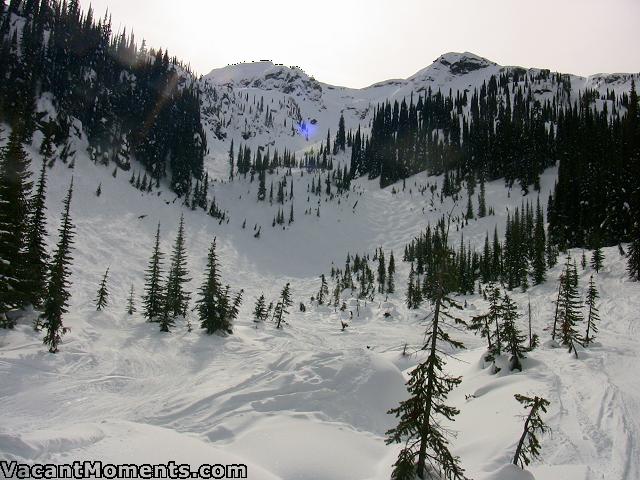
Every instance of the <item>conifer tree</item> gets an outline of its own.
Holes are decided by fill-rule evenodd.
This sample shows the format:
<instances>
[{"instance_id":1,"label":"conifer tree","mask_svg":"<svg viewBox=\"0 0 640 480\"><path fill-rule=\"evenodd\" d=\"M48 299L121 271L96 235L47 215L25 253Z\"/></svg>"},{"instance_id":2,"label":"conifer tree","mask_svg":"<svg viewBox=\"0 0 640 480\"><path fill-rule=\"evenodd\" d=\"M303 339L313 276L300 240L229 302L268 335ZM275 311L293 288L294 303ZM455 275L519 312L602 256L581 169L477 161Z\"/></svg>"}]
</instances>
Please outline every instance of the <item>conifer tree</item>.
<instances>
[{"instance_id":1,"label":"conifer tree","mask_svg":"<svg viewBox=\"0 0 640 480\"><path fill-rule=\"evenodd\" d=\"M12 308L23 307L28 296L26 290L28 281L24 277L25 272L24 243L25 236L28 232L29 218L29 197L32 185L30 178L30 160L22 145L23 138L20 133L21 127L17 126L11 133L7 144L0 152L0 307L0 314ZM11 327L11 322L7 321L7 325Z\"/></svg>"},{"instance_id":2,"label":"conifer tree","mask_svg":"<svg viewBox=\"0 0 640 480\"><path fill-rule=\"evenodd\" d=\"M570 353L573 352L577 359L578 355L575 344L582 341L577 329L577 324L582 321L582 317L577 289L578 283L577 273L575 264L571 264L570 258L567 258L564 275L562 277L561 293L559 297L558 320L560 323L561 343L568 348Z\"/></svg>"},{"instance_id":3,"label":"conifer tree","mask_svg":"<svg viewBox=\"0 0 640 480\"><path fill-rule=\"evenodd\" d=\"M631 279L635 281L640 281L640 220L636 220L636 224L633 231L633 238L629 246L627 268L628 273Z\"/></svg>"},{"instance_id":4,"label":"conifer tree","mask_svg":"<svg viewBox=\"0 0 640 480\"><path fill-rule=\"evenodd\" d=\"M465 217L467 220L471 220L474 218L473 205L471 195L468 196L468 200L467 207Z\"/></svg>"},{"instance_id":5,"label":"conifer tree","mask_svg":"<svg viewBox=\"0 0 640 480\"><path fill-rule=\"evenodd\" d=\"M391 251L388 265L387 276L387 293L391 294L395 292L395 284L394 280L395 270L395 261L393 251Z\"/></svg>"},{"instance_id":6,"label":"conifer tree","mask_svg":"<svg viewBox=\"0 0 640 480\"><path fill-rule=\"evenodd\" d=\"M32 305L36 308L40 307L46 291L47 275L49 256L46 249L45 237L47 236L46 225L46 161L43 161L35 194L31 201L29 221L27 228L26 239L25 261L23 265L25 282L25 302Z\"/></svg>"},{"instance_id":7,"label":"conifer tree","mask_svg":"<svg viewBox=\"0 0 640 480\"><path fill-rule=\"evenodd\" d=\"M237 310L241 297L236 297L237 301L231 302L229 296L229 286L223 289L221 283L216 248L216 239L214 239L209 250L207 262L207 267L205 279L199 291L200 298L196 301L201 326L209 335L219 332L232 333L232 321L237 317Z\"/></svg>"},{"instance_id":8,"label":"conifer tree","mask_svg":"<svg viewBox=\"0 0 640 480\"><path fill-rule=\"evenodd\" d=\"M96 309L99 311L106 307L108 303L109 292L107 287L107 283L109 272L110 267L108 267L102 279L97 292L96 303Z\"/></svg>"},{"instance_id":9,"label":"conifer tree","mask_svg":"<svg viewBox=\"0 0 640 480\"><path fill-rule=\"evenodd\" d=\"M532 459L538 458L540 454L540 443L537 435L546 433L549 429L543 421L541 417L541 413L546 413L550 402L544 398L536 396L532 398L519 394L514 395L516 400L529 410L528 414L525 421L523 432L518 442L514 458L512 463L517 466L520 465L523 469L525 465L529 465Z\"/></svg>"},{"instance_id":10,"label":"conifer tree","mask_svg":"<svg viewBox=\"0 0 640 480\"><path fill-rule=\"evenodd\" d=\"M165 303L163 306L161 314L158 321L161 332L165 333L169 333L171 328L175 325L175 321L174 316L171 315Z\"/></svg>"},{"instance_id":11,"label":"conifer tree","mask_svg":"<svg viewBox=\"0 0 640 480\"><path fill-rule=\"evenodd\" d=\"M254 317L254 323L258 324L265 321L267 317L268 313L266 305L265 295L262 293L256 302L253 313Z\"/></svg>"},{"instance_id":12,"label":"conifer tree","mask_svg":"<svg viewBox=\"0 0 640 480\"><path fill-rule=\"evenodd\" d=\"M318 303L319 305L323 305L329 293L328 285L324 274L322 274L321 277L321 284L320 289L317 296Z\"/></svg>"},{"instance_id":13,"label":"conifer tree","mask_svg":"<svg viewBox=\"0 0 640 480\"><path fill-rule=\"evenodd\" d=\"M274 318L276 321L276 328L280 329L285 316L289 313L287 310L293 303L291 299L290 286L288 282L283 289L280 296L279 300L275 307L274 312Z\"/></svg>"},{"instance_id":14,"label":"conifer tree","mask_svg":"<svg viewBox=\"0 0 640 480\"><path fill-rule=\"evenodd\" d=\"M432 478L433 474L452 480L465 480L464 470L459 464L459 459L450 452L447 432L442 424L442 418L451 422L460 411L456 408L445 404L447 395L461 382L461 378L450 376L444 373L444 363L441 352L444 345L454 348L464 348L463 343L453 339L443 328L447 319L459 322L448 310L461 307L447 295L446 287L449 283L448 277L453 275L455 266L451 264L451 257L446 240L446 234L443 230L444 245L436 252L435 268L429 293L429 297L435 305L431 323L423 350L429 352L427 358L412 371L407 386L411 397L389 412L399 418L399 424L387 432L386 444L401 443L403 447L394 466L392 478L399 480L412 480L417 475L421 479Z\"/></svg>"},{"instance_id":15,"label":"conifer tree","mask_svg":"<svg viewBox=\"0 0 640 480\"><path fill-rule=\"evenodd\" d=\"M127 314L130 315L134 315L132 314L136 312L135 302L134 291L134 286L132 283L130 290L129 296L127 302Z\"/></svg>"},{"instance_id":16,"label":"conifer tree","mask_svg":"<svg viewBox=\"0 0 640 480\"><path fill-rule=\"evenodd\" d=\"M63 211L59 233L59 239L53 252L46 295L41 316L43 328L46 332L43 343L49 347L49 352L56 353L62 337L69 330L63 326L63 315L67 313L68 301L70 297L69 288L70 265L72 260L70 252L73 244L74 228L70 214L70 209L73 191L73 178L63 204Z\"/></svg>"},{"instance_id":17,"label":"conifer tree","mask_svg":"<svg viewBox=\"0 0 640 480\"><path fill-rule=\"evenodd\" d=\"M520 361L524 357L524 353L529 350L523 345L526 340L526 336L522 334L516 324L516 322L519 317L515 304L505 292L501 306L502 326L502 333L506 348L510 354L510 371L517 370L522 371L522 365Z\"/></svg>"},{"instance_id":18,"label":"conifer tree","mask_svg":"<svg viewBox=\"0 0 640 480\"><path fill-rule=\"evenodd\" d=\"M165 293L162 283L162 260L164 256L160 249L160 222L157 229L153 251L148 267L145 273L145 286L143 300L143 305L144 315L148 322L153 322L159 321L164 309L164 297Z\"/></svg>"},{"instance_id":19,"label":"conifer tree","mask_svg":"<svg viewBox=\"0 0 640 480\"><path fill-rule=\"evenodd\" d=\"M598 322L600 321L599 312L597 301L599 297L599 294L594 281L593 276L591 276L588 289L586 303L588 307L587 328L583 344L586 348L595 338L595 335L598 331Z\"/></svg>"},{"instance_id":20,"label":"conifer tree","mask_svg":"<svg viewBox=\"0 0 640 480\"><path fill-rule=\"evenodd\" d=\"M184 227L184 218L181 214L178 231L172 252L170 267L166 286L165 301L165 309L174 317L181 315L186 316L190 295L185 289L185 284L192 280L187 277L188 272L187 267Z\"/></svg>"},{"instance_id":21,"label":"conifer tree","mask_svg":"<svg viewBox=\"0 0 640 480\"><path fill-rule=\"evenodd\" d=\"M500 289L492 284L488 286L489 296L488 294L489 308L487 313L473 317L468 325L469 329L475 332L479 332L482 337L487 339L488 345L487 355L485 357L486 361L492 361L502 353L502 348L504 340L503 327L501 323L502 310L500 302L501 295Z\"/></svg>"},{"instance_id":22,"label":"conifer tree","mask_svg":"<svg viewBox=\"0 0 640 480\"><path fill-rule=\"evenodd\" d=\"M386 282L386 273L385 256L381 248L378 254L378 269L377 273L378 279L378 292L384 294L385 290Z\"/></svg>"},{"instance_id":23,"label":"conifer tree","mask_svg":"<svg viewBox=\"0 0 640 480\"><path fill-rule=\"evenodd\" d=\"M603 266L604 259L604 255L599 243L593 251L590 264L593 269L598 273Z\"/></svg>"},{"instance_id":24,"label":"conifer tree","mask_svg":"<svg viewBox=\"0 0 640 480\"><path fill-rule=\"evenodd\" d=\"M487 213L486 209L485 186L484 178L481 179L480 187L480 191L478 199L478 217L481 218L485 217Z\"/></svg>"},{"instance_id":25,"label":"conifer tree","mask_svg":"<svg viewBox=\"0 0 640 480\"><path fill-rule=\"evenodd\" d=\"M547 259L545 258L546 244L546 240L543 214L538 198L536 213L534 232L534 253L532 262L534 283L538 285L544 282L547 264Z\"/></svg>"},{"instance_id":26,"label":"conifer tree","mask_svg":"<svg viewBox=\"0 0 640 480\"><path fill-rule=\"evenodd\" d=\"M261 169L258 174L259 179L258 196L257 194L258 201L264 201L266 196L266 184L265 186L266 178L266 174L264 169Z\"/></svg>"}]
</instances>

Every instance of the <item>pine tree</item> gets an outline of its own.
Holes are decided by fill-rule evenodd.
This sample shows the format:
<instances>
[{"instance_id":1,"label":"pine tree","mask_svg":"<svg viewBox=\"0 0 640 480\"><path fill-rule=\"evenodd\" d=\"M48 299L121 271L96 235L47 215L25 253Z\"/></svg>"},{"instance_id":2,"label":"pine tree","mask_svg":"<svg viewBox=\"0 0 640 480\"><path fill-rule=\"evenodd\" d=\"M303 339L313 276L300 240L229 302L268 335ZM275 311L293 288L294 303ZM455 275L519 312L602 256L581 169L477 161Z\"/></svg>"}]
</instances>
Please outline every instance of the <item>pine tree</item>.
<instances>
[{"instance_id":1,"label":"pine tree","mask_svg":"<svg viewBox=\"0 0 640 480\"><path fill-rule=\"evenodd\" d=\"M640 281L640 220L636 220L632 235L633 238L628 249L628 255L627 270L631 279L635 281Z\"/></svg>"},{"instance_id":2,"label":"pine tree","mask_svg":"<svg viewBox=\"0 0 640 480\"><path fill-rule=\"evenodd\" d=\"M258 324L265 321L267 317L268 313L267 311L266 302L264 294L261 294L256 302L253 313L254 317L254 323Z\"/></svg>"},{"instance_id":3,"label":"pine tree","mask_svg":"<svg viewBox=\"0 0 640 480\"><path fill-rule=\"evenodd\" d=\"M590 264L593 269L598 273L603 266L604 259L604 255L601 247L598 244L593 251L591 260Z\"/></svg>"},{"instance_id":4,"label":"pine tree","mask_svg":"<svg viewBox=\"0 0 640 480\"><path fill-rule=\"evenodd\" d=\"M481 218L485 217L487 213L486 210L485 187L485 185L484 178L481 179L480 187L480 191L478 199L478 217Z\"/></svg>"},{"instance_id":5,"label":"pine tree","mask_svg":"<svg viewBox=\"0 0 640 480\"><path fill-rule=\"evenodd\" d=\"M321 276L321 286L317 296L318 303L319 305L323 305L325 301L325 300L329 294L328 284L327 284L324 273Z\"/></svg>"},{"instance_id":6,"label":"pine tree","mask_svg":"<svg viewBox=\"0 0 640 480\"><path fill-rule=\"evenodd\" d=\"M265 186L266 178L266 174L264 169L261 169L258 174L259 182L258 193L257 197L259 202L260 201L264 201L266 196L266 184Z\"/></svg>"},{"instance_id":7,"label":"pine tree","mask_svg":"<svg viewBox=\"0 0 640 480\"><path fill-rule=\"evenodd\" d=\"M502 348L505 341L503 331L503 326L501 325L502 311L502 307L500 303L501 296L500 289L492 284L488 286L489 293L488 297L489 305L489 310L484 314L473 317L468 325L469 329L475 332L479 332L482 337L487 339L488 345L487 355L485 357L485 361L492 361L502 353Z\"/></svg>"},{"instance_id":8,"label":"pine tree","mask_svg":"<svg viewBox=\"0 0 640 480\"><path fill-rule=\"evenodd\" d=\"M546 240L543 214L538 198L536 213L534 232L534 253L532 262L534 283L538 285L544 282L545 278L547 263L545 256L546 246Z\"/></svg>"},{"instance_id":9,"label":"pine tree","mask_svg":"<svg viewBox=\"0 0 640 480\"><path fill-rule=\"evenodd\" d=\"M293 303L291 299L290 286L288 282L283 289L280 296L278 303L276 305L274 312L274 319L277 321L276 328L281 328L281 325L284 320L284 316L288 314L287 308L291 306Z\"/></svg>"},{"instance_id":10,"label":"pine tree","mask_svg":"<svg viewBox=\"0 0 640 480\"><path fill-rule=\"evenodd\" d=\"M586 348L595 338L595 335L598 331L598 323L600 320L599 313L597 305L597 301L599 297L599 294L594 282L593 276L591 276L587 295L586 304L588 307L587 328L583 344Z\"/></svg>"},{"instance_id":11,"label":"pine tree","mask_svg":"<svg viewBox=\"0 0 640 480\"><path fill-rule=\"evenodd\" d=\"M395 284L394 280L395 268L395 261L393 251L391 251L388 265L387 276L387 293L391 294L395 292Z\"/></svg>"},{"instance_id":12,"label":"pine tree","mask_svg":"<svg viewBox=\"0 0 640 480\"><path fill-rule=\"evenodd\" d=\"M30 214L26 237L25 261L23 265L25 282L25 302L37 308L41 306L46 291L47 275L49 256L47 252L45 239L47 235L46 226L46 161L43 161L35 194L31 201Z\"/></svg>"},{"instance_id":13,"label":"pine tree","mask_svg":"<svg viewBox=\"0 0 640 480\"><path fill-rule=\"evenodd\" d=\"M108 267L102 279L97 292L96 303L96 309L99 311L106 307L108 303L109 292L107 287L107 283L109 272L110 267Z\"/></svg>"},{"instance_id":14,"label":"pine tree","mask_svg":"<svg viewBox=\"0 0 640 480\"><path fill-rule=\"evenodd\" d=\"M451 261L451 253L447 247L447 233L443 231L444 248L438 248L435 254L436 258L429 298L435 303L431 324L423 350L428 352L427 358L412 371L407 386L410 398L400 403L398 407L388 411L399 419L398 425L387 432L386 444L399 443L404 445L394 466L392 478L399 480L412 480L416 474L420 479L431 478L433 473L450 480L465 480L464 470L459 464L459 459L449 452L447 433L442 424L442 418L451 422L460 411L456 408L445 404L447 395L461 382L461 378L447 375L444 371L444 363L441 352L444 346L451 348L464 348L462 343L453 339L443 328L447 319L461 322L449 313L449 308L461 308L458 304L448 296L446 288L455 268ZM437 467L439 472L431 472Z\"/></svg>"},{"instance_id":15,"label":"pine tree","mask_svg":"<svg viewBox=\"0 0 640 480\"><path fill-rule=\"evenodd\" d=\"M159 323L160 331L164 333L169 333L171 328L175 325L175 319L170 313L165 303L162 310L158 323Z\"/></svg>"},{"instance_id":16,"label":"pine tree","mask_svg":"<svg viewBox=\"0 0 640 480\"><path fill-rule=\"evenodd\" d=\"M473 205L471 195L468 196L468 200L467 207L465 217L468 220L472 220L474 217Z\"/></svg>"},{"instance_id":17,"label":"pine tree","mask_svg":"<svg viewBox=\"0 0 640 480\"><path fill-rule=\"evenodd\" d=\"M134 315L132 314L136 312L135 304L134 289L134 285L132 284L130 289L130 293L127 302L127 314L130 315Z\"/></svg>"},{"instance_id":18,"label":"pine tree","mask_svg":"<svg viewBox=\"0 0 640 480\"><path fill-rule=\"evenodd\" d=\"M232 323L237 315L237 309L241 300L241 295L231 302L229 296L229 286L223 289L221 283L216 248L216 241L215 237L208 252L207 267L205 279L199 291L200 298L196 301L198 313L201 324L201 328L206 330L209 335L219 332L232 333Z\"/></svg>"},{"instance_id":19,"label":"pine tree","mask_svg":"<svg viewBox=\"0 0 640 480\"><path fill-rule=\"evenodd\" d=\"M70 209L73 191L73 178L63 204L63 211L59 233L59 238L52 256L49 279L41 317L43 328L46 332L43 343L49 347L49 352L56 353L63 335L69 330L63 326L63 316L67 311L70 295L69 290L70 286L69 277L72 258L70 254L73 243L74 229L70 214Z\"/></svg>"},{"instance_id":20,"label":"pine tree","mask_svg":"<svg viewBox=\"0 0 640 480\"><path fill-rule=\"evenodd\" d=\"M505 292L500 310L502 318L502 333L506 348L510 355L510 371L517 370L522 372L522 366L520 360L524 358L524 353L529 350L523 345L526 340L526 336L522 334L516 324L519 317L515 303L509 297Z\"/></svg>"},{"instance_id":21,"label":"pine tree","mask_svg":"<svg viewBox=\"0 0 640 480\"><path fill-rule=\"evenodd\" d=\"M568 347L570 353L573 351L577 359L578 355L575 344L581 342L581 337L577 330L577 323L582 322L582 317L577 289L578 283L577 271L575 265L570 262L568 257L562 281L561 292L559 299L558 318L560 325L561 341L563 345Z\"/></svg>"},{"instance_id":22,"label":"pine tree","mask_svg":"<svg viewBox=\"0 0 640 480\"><path fill-rule=\"evenodd\" d=\"M0 152L0 306L0 315L10 309L24 306L29 296L26 290L29 281L24 277L25 272L25 237L28 233L29 219L29 196L32 185L30 181L30 160L23 147L19 126L11 132L7 145ZM11 328L13 323L7 320L6 324Z\"/></svg>"},{"instance_id":23,"label":"pine tree","mask_svg":"<svg viewBox=\"0 0 640 480\"><path fill-rule=\"evenodd\" d=\"M148 267L145 273L145 286L143 300L144 315L148 322L154 322L159 321L164 309L164 298L165 293L162 283L162 260L164 256L160 249L160 224L158 224L153 251Z\"/></svg>"},{"instance_id":24,"label":"pine tree","mask_svg":"<svg viewBox=\"0 0 640 480\"><path fill-rule=\"evenodd\" d=\"M540 453L540 443L537 435L546 433L549 429L540 417L541 413L546 413L550 402L543 398L535 396L533 398L518 394L514 395L516 400L529 410L528 414L525 421L523 432L518 442L513 461L514 466L520 465L523 469L525 465L529 465L531 460L539 457Z\"/></svg>"},{"instance_id":25,"label":"pine tree","mask_svg":"<svg viewBox=\"0 0 640 480\"><path fill-rule=\"evenodd\" d=\"M187 277L188 272L186 255L183 214L181 216L178 231L172 252L169 272L166 286L165 303L165 307L169 314L175 317L181 315L186 316L190 295L185 289L185 284L192 280Z\"/></svg>"},{"instance_id":26,"label":"pine tree","mask_svg":"<svg viewBox=\"0 0 640 480\"><path fill-rule=\"evenodd\" d=\"M385 290L386 280L386 268L384 254L381 248L378 254L378 269L377 273L378 279L378 292L384 294Z\"/></svg>"}]
</instances>

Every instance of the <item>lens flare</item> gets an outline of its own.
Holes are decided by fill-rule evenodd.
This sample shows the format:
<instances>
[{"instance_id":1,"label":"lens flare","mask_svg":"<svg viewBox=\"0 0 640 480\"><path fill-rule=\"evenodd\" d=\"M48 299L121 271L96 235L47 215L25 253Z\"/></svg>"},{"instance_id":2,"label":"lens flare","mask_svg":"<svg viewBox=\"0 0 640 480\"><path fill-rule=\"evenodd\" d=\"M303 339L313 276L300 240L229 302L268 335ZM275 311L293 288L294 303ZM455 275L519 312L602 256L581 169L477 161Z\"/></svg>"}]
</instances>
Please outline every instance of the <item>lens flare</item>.
<instances>
[{"instance_id":1,"label":"lens flare","mask_svg":"<svg viewBox=\"0 0 640 480\"><path fill-rule=\"evenodd\" d=\"M297 126L297 130L298 134L304 137L307 141L314 136L317 131L317 126L315 122L311 122L301 121Z\"/></svg>"}]
</instances>

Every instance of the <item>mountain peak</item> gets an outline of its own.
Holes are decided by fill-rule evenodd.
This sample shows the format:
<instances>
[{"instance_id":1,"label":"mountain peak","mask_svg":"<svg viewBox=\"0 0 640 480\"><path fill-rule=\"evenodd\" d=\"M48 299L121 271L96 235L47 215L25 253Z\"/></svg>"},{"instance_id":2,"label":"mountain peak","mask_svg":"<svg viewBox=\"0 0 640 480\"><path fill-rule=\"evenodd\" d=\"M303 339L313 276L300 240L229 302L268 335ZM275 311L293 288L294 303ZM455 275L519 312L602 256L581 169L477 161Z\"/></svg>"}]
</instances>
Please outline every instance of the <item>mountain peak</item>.
<instances>
[{"instance_id":1,"label":"mountain peak","mask_svg":"<svg viewBox=\"0 0 640 480\"><path fill-rule=\"evenodd\" d=\"M219 84L227 84L231 83L241 86L248 86L253 84L258 80L262 81L265 79L283 76L290 78L301 78L308 79L308 76L297 66L288 67L281 64L276 64L270 60L260 60L258 61L234 64L212 70L205 78Z\"/></svg>"},{"instance_id":2,"label":"mountain peak","mask_svg":"<svg viewBox=\"0 0 640 480\"><path fill-rule=\"evenodd\" d=\"M459 52L449 52L442 55L435 60L433 65L440 65L449 69L450 72L455 75L464 74L487 67L496 65L496 63L485 58L469 52L457 53Z\"/></svg>"}]
</instances>

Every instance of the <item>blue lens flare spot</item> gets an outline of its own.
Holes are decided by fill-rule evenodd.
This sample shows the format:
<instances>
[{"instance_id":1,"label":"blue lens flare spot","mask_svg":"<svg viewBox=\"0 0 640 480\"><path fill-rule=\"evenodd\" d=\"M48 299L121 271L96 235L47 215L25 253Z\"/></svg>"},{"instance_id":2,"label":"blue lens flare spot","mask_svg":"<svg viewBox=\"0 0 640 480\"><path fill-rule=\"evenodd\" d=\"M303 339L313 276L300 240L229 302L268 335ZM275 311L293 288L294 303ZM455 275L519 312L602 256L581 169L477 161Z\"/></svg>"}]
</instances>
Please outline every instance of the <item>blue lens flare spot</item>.
<instances>
[{"instance_id":1,"label":"blue lens flare spot","mask_svg":"<svg viewBox=\"0 0 640 480\"><path fill-rule=\"evenodd\" d=\"M298 134L302 136L307 140L314 137L317 131L317 125L311 122L301 121L297 126L297 130Z\"/></svg>"}]
</instances>

